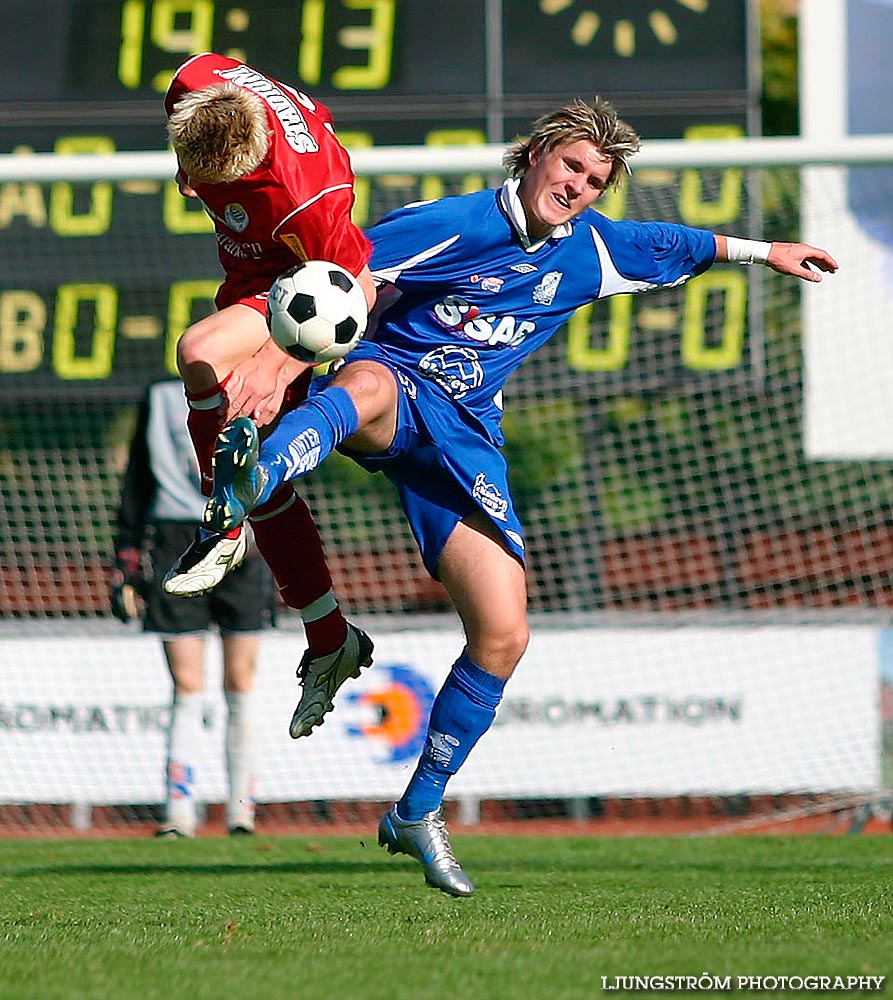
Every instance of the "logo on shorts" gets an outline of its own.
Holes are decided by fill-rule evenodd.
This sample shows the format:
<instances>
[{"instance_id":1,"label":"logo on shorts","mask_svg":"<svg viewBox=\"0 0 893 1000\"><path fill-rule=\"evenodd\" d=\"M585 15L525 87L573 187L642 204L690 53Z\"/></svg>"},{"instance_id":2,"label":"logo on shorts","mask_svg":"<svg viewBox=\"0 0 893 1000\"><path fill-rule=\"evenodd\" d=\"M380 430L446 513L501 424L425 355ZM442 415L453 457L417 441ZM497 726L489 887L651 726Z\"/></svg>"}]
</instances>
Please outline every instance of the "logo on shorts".
<instances>
[{"instance_id":1,"label":"logo on shorts","mask_svg":"<svg viewBox=\"0 0 893 1000\"><path fill-rule=\"evenodd\" d=\"M486 481L485 473L481 472L476 476L473 489L473 495L489 515L494 518L503 521L507 520L508 502L502 495L496 486Z\"/></svg>"},{"instance_id":2,"label":"logo on shorts","mask_svg":"<svg viewBox=\"0 0 893 1000\"><path fill-rule=\"evenodd\" d=\"M404 373L399 371L395 371L396 376L403 390L409 398L416 399L418 394L418 385Z\"/></svg>"},{"instance_id":3,"label":"logo on shorts","mask_svg":"<svg viewBox=\"0 0 893 1000\"><path fill-rule=\"evenodd\" d=\"M525 547L523 539L517 532L507 529L504 534L511 540L523 551Z\"/></svg>"},{"instance_id":4,"label":"logo on shorts","mask_svg":"<svg viewBox=\"0 0 893 1000\"><path fill-rule=\"evenodd\" d=\"M224 221L228 228L238 233L245 231L249 224L249 217L247 212L244 207L237 203L230 203L225 206L224 211Z\"/></svg>"},{"instance_id":5,"label":"logo on shorts","mask_svg":"<svg viewBox=\"0 0 893 1000\"><path fill-rule=\"evenodd\" d=\"M553 301L557 292L558 286L563 276L563 272L552 271L545 274L533 291L532 296L534 302L541 305L550 305Z\"/></svg>"},{"instance_id":6,"label":"logo on shorts","mask_svg":"<svg viewBox=\"0 0 893 1000\"><path fill-rule=\"evenodd\" d=\"M447 395L456 400L461 399L471 391L480 387L484 380L484 372L479 360L479 353L474 349L450 345L433 350L420 359L417 368L423 377L436 383Z\"/></svg>"}]
</instances>

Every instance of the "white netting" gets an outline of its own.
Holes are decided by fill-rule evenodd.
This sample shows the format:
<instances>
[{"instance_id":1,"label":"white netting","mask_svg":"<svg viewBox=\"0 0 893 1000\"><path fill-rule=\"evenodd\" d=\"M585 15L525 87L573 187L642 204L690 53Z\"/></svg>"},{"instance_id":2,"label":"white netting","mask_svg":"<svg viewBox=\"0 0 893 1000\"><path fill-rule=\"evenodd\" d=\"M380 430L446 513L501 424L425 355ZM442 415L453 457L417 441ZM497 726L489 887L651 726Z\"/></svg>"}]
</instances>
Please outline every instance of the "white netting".
<instances>
[{"instance_id":1,"label":"white netting","mask_svg":"<svg viewBox=\"0 0 893 1000\"><path fill-rule=\"evenodd\" d=\"M527 790L482 779L470 794L487 797L599 799L603 796L733 795L762 795L872 792L882 786L882 721L876 697L891 603L893 479L888 455L830 457L804 449L804 322L840 333L822 340L824 373L852 363L853 330L862 345L888 337L873 239L847 239L845 258L832 241L856 189L862 218L886 212L887 169L881 145L863 142L851 166L807 149L802 170L794 153L765 142L740 144L739 166L725 144L716 166L685 166L681 144L652 143L627 190L604 205L609 214L676 221L735 234L810 240L839 253L849 284L835 298L833 278L816 290L761 268L717 267L682 289L604 302L581 314L513 379L506 393L506 438L516 500L529 535L531 607L547 631L560 629L567 686L551 692L558 701L603 705L595 714L631 712L643 726L654 719L653 695L668 713L742 711L765 698L763 722L735 747L737 719L726 717L727 742L689 724L691 760L633 741L625 767L573 771L549 769L551 748ZM150 161L104 160L93 180L49 180L44 157L16 160L0 188L5 275L0 298L0 611L7 634L30 622L25 646L0 640L0 673L27 675L28 641L43 641L42 622L65 634L49 674L77 655L115 656L76 625L85 619L102 634L125 635L107 621L107 578L119 484L137 400L146 381L169 370L176 335L207 306L218 276L212 237L161 179L169 164L162 154ZM412 616L448 609L443 592L424 572L390 486L336 456L305 482L327 547L343 604L384 636L426 620ZM359 156L358 221L365 226L407 200L476 188L498 174L496 150L466 150L467 172L457 172L455 149L440 170L417 151L364 151ZM664 674L633 676L654 654L635 619L603 644L584 627L633 612L699 618L717 640L691 637L693 672L687 692L671 683L687 663L670 628ZM11 680L0 694L0 770L9 771L47 727L27 719L53 708L53 692L19 688ZM777 773L745 767L741 758L798 717L798 706L812 719L775 747ZM853 410L877 410L884 373L874 370L848 389ZM430 656L417 628L404 653L408 665ZM343 789L343 799L392 795L391 783L373 783L367 797ZM162 764L150 739L143 770L158 777ZM773 645L766 621L790 625ZM716 772L685 768L711 754ZM294 791L294 798L322 798L317 786ZM590 681L605 667L604 698ZM512 711L536 694L520 687ZM712 658L718 672L715 690L706 680ZM32 801L67 801L48 791ZM388 663L402 662L398 639ZM20 788L5 801L30 801ZM355 728L377 724L361 714ZM512 760L523 745L507 741Z\"/></svg>"}]
</instances>

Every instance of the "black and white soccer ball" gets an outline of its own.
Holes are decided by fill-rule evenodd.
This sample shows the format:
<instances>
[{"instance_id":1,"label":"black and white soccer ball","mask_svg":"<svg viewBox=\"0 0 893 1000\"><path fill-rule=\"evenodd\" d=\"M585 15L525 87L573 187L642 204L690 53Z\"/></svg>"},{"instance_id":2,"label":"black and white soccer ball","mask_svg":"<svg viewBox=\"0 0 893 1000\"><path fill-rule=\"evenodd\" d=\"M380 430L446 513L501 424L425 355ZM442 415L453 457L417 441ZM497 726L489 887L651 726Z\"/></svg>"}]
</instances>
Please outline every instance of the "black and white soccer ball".
<instances>
[{"instance_id":1,"label":"black and white soccer ball","mask_svg":"<svg viewBox=\"0 0 893 1000\"><path fill-rule=\"evenodd\" d=\"M350 272L336 264L320 260L312 260L293 268L278 277L270 289L267 307L267 322L272 338L279 347L295 358L313 364L328 362L343 357L355 347L365 332L368 315L366 297L358 281Z\"/></svg>"}]
</instances>

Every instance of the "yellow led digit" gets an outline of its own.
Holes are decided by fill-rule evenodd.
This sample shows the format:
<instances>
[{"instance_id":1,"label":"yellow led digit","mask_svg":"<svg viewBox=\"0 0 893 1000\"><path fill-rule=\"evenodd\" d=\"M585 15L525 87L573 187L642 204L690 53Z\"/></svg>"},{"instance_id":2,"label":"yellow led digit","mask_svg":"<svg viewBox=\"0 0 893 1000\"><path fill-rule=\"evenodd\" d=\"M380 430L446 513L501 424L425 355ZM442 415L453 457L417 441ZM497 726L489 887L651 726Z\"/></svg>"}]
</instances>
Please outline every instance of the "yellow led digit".
<instances>
[{"instance_id":1,"label":"yellow led digit","mask_svg":"<svg viewBox=\"0 0 893 1000\"><path fill-rule=\"evenodd\" d=\"M40 296L33 292L24 290L13 290L0 293L0 373L22 373L37 370L43 358L43 333L46 325L47 313L46 306Z\"/></svg>"},{"instance_id":2,"label":"yellow led digit","mask_svg":"<svg viewBox=\"0 0 893 1000\"><path fill-rule=\"evenodd\" d=\"M370 216L371 181L369 177L357 177L354 184L354 191L355 199L352 211L352 221L358 226L362 228L368 225ZM374 143L373 138L370 133L339 130L337 134L340 142L348 149L363 149L372 147Z\"/></svg>"},{"instance_id":3,"label":"yellow led digit","mask_svg":"<svg viewBox=\"0 0 893 1000\"><path fill-rule=\"evenodd\" d=\"M165 52L184 57L199 52L211 51L213 47L214 0L154 0L151 10L150 27L150 38L153 45ZM169 86L175 67L155 75L152 81L153 88L160 93L165 92ZM177 18L184 15L188 18L188 27L182 28L177 27Z\"/></svg>"},{"instance_id":4,"label":"yellow led digit","mask_svg":"<svg viewBox=\"0 0 893 1000\"><path fill-rule=\"evenodd\" d=\"M730 168L723 171L718 197L711 200L704 199L703 171L694 169L683 170L681 175L679 203L681 220L687 225L707 228L737 220L742 215L742 198L743 176L741 169ZM741 138L743 133L740 127L731 125L701 125L687 129L684 138L698 140Z\"/></svg>"},{"instance_id":5,"label":"yellow led digit","mask_svg":"<svg viewBox=\"0 0 893 1000\"><path fill-rule=\"evenodd\" d=\"M129 89L135 89L140 86L142 79L142 62L145 14L145 3L141 0L125 0L122 6L121 21L121 39L118 56L118 77L122 84Z\"/></svg>"},{"instance_id":6,"label":"yellow led digit","mask_svg":"<svg viewBox=\"0 0 893 1000\"><path fill-rule=\"evenodd\" d=\"M609 317L607 345L603 348L592 348L590 326L594 305L590 304L579 308L568 322L567 357L569 366L574 370L582 372L615 371L623 369L628 364L630 345L632 317L632 295L618 295L610 298L607 304Z\"/></svg>"},{"instance_id":7,"label":"yellow led digit","mask_svg":"<svg viewBox=\"0 0 893 1000\"><path fill-rule=\"evenodd\" d=\"M486 140L485 134L480 129L441 129L428 132L425 139L425 145L438 146L483 144ZM421 200L436 200L442 198L445 192L443 178L437 175L427 175L422 178L420 192ZM462 193L469 193L483 189L486 185L484 177L479 174L469 174L462 177Z\"/></svg>"},{"instance_id":8,"label":"yellow led digit","mask_svg":"<svg viewBox=\"0 0 893 1000\"><path fill-rule=\"evenodd\" d=\"M332 83L336 88L348 90L374 90L384 88L390 82L392 61L395 18L395 0L343 0L344 6L357 10L367 10L371 12L369 25L343 27L338 33L338 42L345 49L368 52L366 65L341 67L332 74Z\"/></svg>"},{"instance_id":9,"label":"yellow led digit","mask_svg":"<svg viewBox=\"0 0 893 1000\"><path fill-rule=\"evenodd\" d=\"M690 282L686 287L681 353L683 366L693 370L708 371L730 370L739 366L743 359L746 326L747 274L739 270L722 269L705 273ZM707 308L710 295L721 294L724 308L721 343L709 347L705 340L707 325Z\"/></svg>"},{"instance_id":10,"label":"yellow led digit","mask_svg":"<svg viewBox=\"0 0 893 1000\"><path fill-rule=\"evenodd\" d=\"M107 379L113 370L118 307L118 296L114 285L98 284L60 285L57 291L52 350L53 371L61 379ZM78 356L76 348L76 334L82 304L93 304L93 324L90 354Z\"/></svg>"},{"instance_id":11,"label":"yellow led digit","mask_svg":"<svg viewBox=\"0 0 893 1000\"><path fill-rule=\"evenodd\" d=\"M186 198L181 194L176 181L169 181L164 183L162 203L162 219L166 230L171 233L178 234L210 233L214 231L213 223L197 199Z\"/></svg>"},{"instance_id":12,"label":"yellow led digit","mask_svg":"<svg viewBox=\"0 0 893 1000\"><path fill-rule=\"evenodd\" d=\"M100 181L90 185L90 202L88 211L80 213L75 211L73 185L65 182L52 183L50 198L50 228L59 236L95 236L105 234L111 226L113 203L113 187L111 183ZM104 136L67 136L57 140L53 151L58 154L108 154L115 151L114 141Z\"/></svg>"},{"instance_id":13,"label":"yellow led digit","mask_svg":"<svg viewBox=\"0 0 893 1000\"><path fill-rule=\"evenodd\" d=\"M177 281L172 284L169 291L166 340L165 345L165 365L168 372L175 376L178 372L176 358L177 342L184 331L193 321L194 302L204 300L208 302L207 315L212 311L211 307L219 285L218 281L208 280Z\"/></svg>"},{"instance_id":14,"label":"yellow led digit","mask_svg":"<svg viewBox=\"0 0 893 1000\"><path fill-rule=\"evenodd\" d=\"M322 73L323 43L325 16L325 0L303 0L301 19L301 38L298 51L298 76L301 81L309 86L319 84Z\"/></svg>"}]
</instances>

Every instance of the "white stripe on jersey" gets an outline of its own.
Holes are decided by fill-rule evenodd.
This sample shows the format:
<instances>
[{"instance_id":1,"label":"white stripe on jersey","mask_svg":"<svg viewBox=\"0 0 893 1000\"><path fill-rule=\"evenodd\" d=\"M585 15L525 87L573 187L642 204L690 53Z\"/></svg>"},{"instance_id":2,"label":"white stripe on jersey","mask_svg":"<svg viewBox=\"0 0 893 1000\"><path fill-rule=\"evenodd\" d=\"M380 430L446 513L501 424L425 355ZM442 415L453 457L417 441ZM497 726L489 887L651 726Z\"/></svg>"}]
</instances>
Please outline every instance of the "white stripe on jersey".
<instances>
[{"instance_id":1,"label":"white stripe on jersey","mask_svg":"<svg viewBox=\"0 0 893 1000\"><path fill-rule=\"evenodd\" d=\"M600 298L620 293L637 293L663 287L662 284L640 280L636 281L628 279L621 275L615 266L609 250L604 239L594 226L590 226L590 231L599 259L601 267L601 283L598 296ZM671 284L679 284L685 281L691 275L686 275Z\"/></svg>"},{"instance_id":2,"label":"white stripe on jersey","mask_svg":"<svg viewBox=\"0 0 893 1000\"><path fill-rule=\"evenodd\" d=\"M344 189L351 189L352 183L343 183L324 189L296 208L280 221L280 222L273 230L272 235L275 236L279 229L287 223L293 216L302 211L314 203L327 194Z\"/></svg>"},{"instance_id":3,"label":"white stripe on jersey","mask_svg":"<svg viewBox=\"0 0 893 1000\"><path fill-rule=\"evenodd\" d=\"M389 282L396 282L402 272L433 258L447 249L460 239L459 233L434 246L424 250L403 262L386 269L373 272L375 276Z\"/></svg>"}]
</instances>

